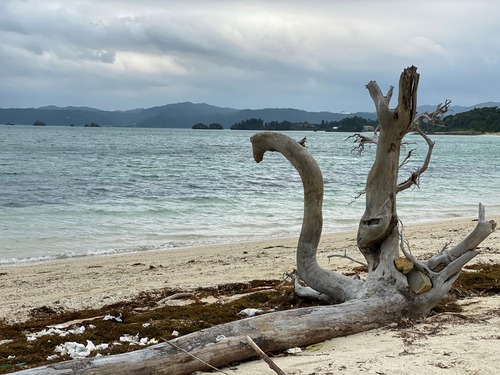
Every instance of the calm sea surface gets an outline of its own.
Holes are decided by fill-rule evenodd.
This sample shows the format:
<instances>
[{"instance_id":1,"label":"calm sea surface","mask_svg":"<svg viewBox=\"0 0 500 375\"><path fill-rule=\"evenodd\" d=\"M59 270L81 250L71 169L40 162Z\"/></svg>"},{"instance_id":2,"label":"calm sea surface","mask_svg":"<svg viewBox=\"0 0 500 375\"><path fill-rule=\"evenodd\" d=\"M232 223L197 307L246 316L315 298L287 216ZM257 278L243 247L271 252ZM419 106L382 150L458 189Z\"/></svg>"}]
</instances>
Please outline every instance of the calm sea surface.
<instances>
[{"instance_id":1,"label":"calm sea surface","mask_svg":"<svg viewBox=\"0 0 500 375\"><path fill-rule=\"evenodd\" d=\"M98 254L129 252L299 235L302 217L302 185L294 168L278 153L267 154L263 162L257 165L253 160L249 137L255 132L164 129L0 126L0 264ZM436 144L431 165L421 180L420 187L398 194L398 214L405 224L463 217L476 217L478 203L482 202L490 214L500 214L500 136L433 136ZM363 189L367 174L373 160L374 148L368 149L361 157L351 153L352 143L346 140L347 133L289 132L290 136L298 140L307 135L309 151L314 155L323 171L325 183L324 233L356 228L364 209L364 196L355 201L356 194ZM426 156L426 145L416 136L411 136L406 151L416 148L412 162L405 166L400 179L404 180Z\"/></svg>"}]
</instances>

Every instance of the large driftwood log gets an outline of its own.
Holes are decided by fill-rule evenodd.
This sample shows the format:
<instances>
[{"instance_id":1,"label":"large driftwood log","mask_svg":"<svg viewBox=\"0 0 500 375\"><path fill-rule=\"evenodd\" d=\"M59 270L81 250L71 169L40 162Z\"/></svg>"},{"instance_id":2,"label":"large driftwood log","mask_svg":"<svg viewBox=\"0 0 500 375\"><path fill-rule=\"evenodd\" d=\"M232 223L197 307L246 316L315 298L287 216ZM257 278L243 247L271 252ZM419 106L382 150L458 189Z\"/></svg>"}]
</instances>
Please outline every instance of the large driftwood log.
<instances>
[{"instance_id":1,"label":"large driftwood log","mask_svg":"<svg viewBox=\"0 0 500 375\"><path fill-rule=\"evenodd\" d=\"M188 352L215 367L255 357L256 353L247 341L246 336L251 337L264 352L275 352L298 346L303 346L380 327L398 319L401 313L400 308L402 304L395 295L393 300L374 298L363 300L354 300L338 305L304 308L261 315L217 326L180 337L170 342L185 351L180 350L166 343L162 343L143 349L119 355L74 360L22 371L18 374L41 375L83 374L88 375L125 375L132 374L179 375L190 374L195 371L210 369L209 367L185 352Z\"/></svg>"}]
</instances>

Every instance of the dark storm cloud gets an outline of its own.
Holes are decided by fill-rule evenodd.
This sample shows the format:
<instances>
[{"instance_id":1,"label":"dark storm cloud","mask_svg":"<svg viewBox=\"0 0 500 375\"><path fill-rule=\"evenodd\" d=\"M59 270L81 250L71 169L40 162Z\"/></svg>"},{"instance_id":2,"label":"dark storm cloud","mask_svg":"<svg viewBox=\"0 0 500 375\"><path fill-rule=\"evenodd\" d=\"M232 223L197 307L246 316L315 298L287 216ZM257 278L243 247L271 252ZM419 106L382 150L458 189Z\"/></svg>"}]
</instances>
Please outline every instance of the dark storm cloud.
<instances>
[{"instance_id":1,"label":"dark storm cloud","mask_svg":"<svg viewBox=\"0 0 500 375\"><path fill-rule=\"evenodd\" d=\"M86 105L106 109L123 109L152 106L188 100L238 108L291 107L313 110L345 111L374 110L363 85L375 78L384 90L397 83L400 72L408 65L417 65L421 75L419 98L421 104L435 104L449 97L455 104L470 105L484 101L497 100L500 36L497 16L500 5L492 1L422 1L417 3L408 1L189 1L43 1L2 0L0 7L0 107L23 107L47 105Z\"/></svg>"}]
</instances>

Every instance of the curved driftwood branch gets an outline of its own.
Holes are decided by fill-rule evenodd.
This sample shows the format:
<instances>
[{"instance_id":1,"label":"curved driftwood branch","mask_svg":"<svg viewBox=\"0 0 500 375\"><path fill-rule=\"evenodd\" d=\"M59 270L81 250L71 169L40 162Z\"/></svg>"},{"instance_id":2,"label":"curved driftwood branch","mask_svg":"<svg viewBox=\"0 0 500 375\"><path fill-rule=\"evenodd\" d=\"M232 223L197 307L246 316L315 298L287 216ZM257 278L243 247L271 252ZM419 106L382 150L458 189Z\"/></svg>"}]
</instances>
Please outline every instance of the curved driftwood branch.
<instances>
[{"instance_id":1,"label":"curved driftwood branch","mask_svg":"<svg viewBox=\"0 0 500 375\"><path fill-rule=\"evenodd\" d=\"M297 249L297 266L298 276L308 284L313 289L329 297L330 302L339 303L354 298L362 282L322 268L318 264L316 254L322 231L322 224L323 180L320 168L310 153L300 144L284 134L272 132L264 132L254 135L251 139L255 162L262 162L265 152L272 151L279 152L288 159L298 172L302 181L304 189L304 210L303 223L300 234Z\"/></svg>"}]
</instances>

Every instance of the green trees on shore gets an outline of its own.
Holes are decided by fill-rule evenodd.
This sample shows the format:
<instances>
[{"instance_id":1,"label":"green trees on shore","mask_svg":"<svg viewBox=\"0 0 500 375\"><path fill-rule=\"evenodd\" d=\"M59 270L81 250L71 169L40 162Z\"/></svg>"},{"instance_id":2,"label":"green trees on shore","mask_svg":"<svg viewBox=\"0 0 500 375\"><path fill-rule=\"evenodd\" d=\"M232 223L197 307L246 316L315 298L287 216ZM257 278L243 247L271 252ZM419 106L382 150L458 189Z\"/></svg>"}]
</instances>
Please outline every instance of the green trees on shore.
<instances>
[{"instance_id":1,"label":"green trees on shore","mask_svg":"<svg viewBox=\"0 0 500 375\"><path fill-rule=\"evenodd\" d=\"M293 123L289 121L275 121L265 122L261 119L252 118L231 125L230 130L258 130L281 131L299 130L320 131L358 132L374 130L377 125L376 121L371 120L356 116L352 117L345 118L339 121L323 121L319 124L312 124L307 122L297 123Z\"/></svg>"},{"instance_id":2,"label":"green trees on shore","mask_svg":"<svg viewBox=\"0 0 500 375\"><path fill-rule=\"evenodd\" d=\"M290 131L296 130L307 131L326 131L351 132L374 131L378 124L378 121L371 120L356 116L345 118L339 121L322 121L318 124L314 124L306 122L298 123L293 123L289 121L275 121L265 122L261 119L253 118L241 121L230 126L230 130L249 130ZM428 133L445 133L468 134L500 133L500 109L497 107L486 107L484 108L476 108L469 111L447 116L443 120L442 124L422 125Z\"/></svg>"},{"instance_id":3,"label":"green trees on shore","mask_svg":"<svg viewBox=\"0 0 500 375\"><path fill-rule=\"evenodd\" d=\"M441 131L448 132L468 132L489 133L500 132L500 109L497 107L486 107L484 108L476 108L470 111L464 112L458 114L445 117L443 127L438 127L433 129L436 133Z\"/></svg>"}]
</instances>

